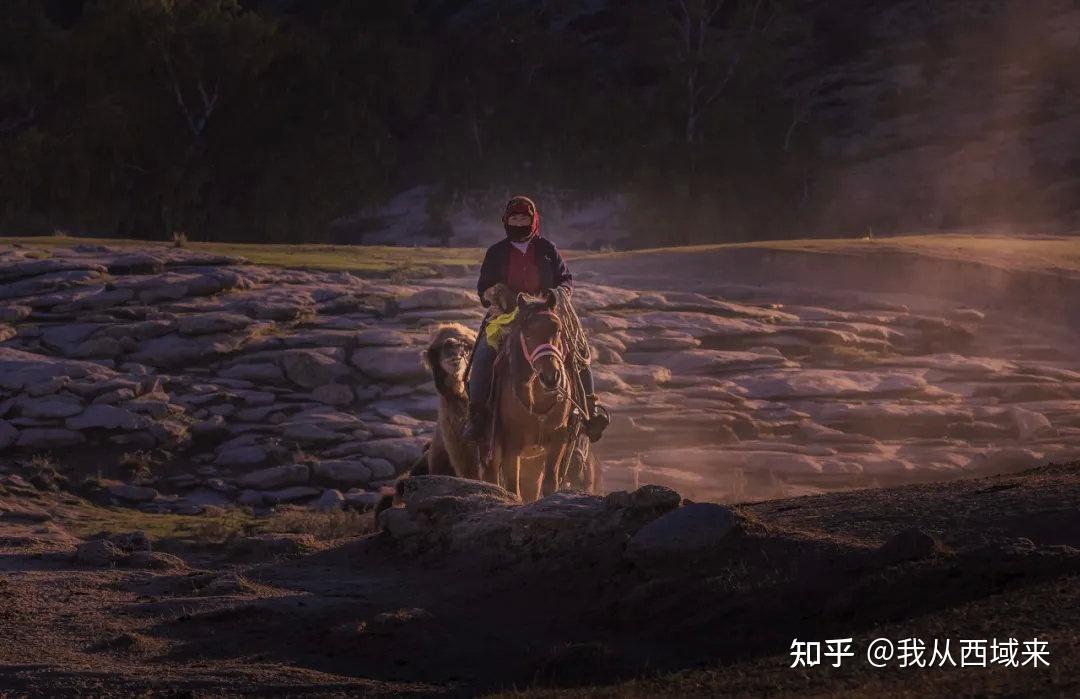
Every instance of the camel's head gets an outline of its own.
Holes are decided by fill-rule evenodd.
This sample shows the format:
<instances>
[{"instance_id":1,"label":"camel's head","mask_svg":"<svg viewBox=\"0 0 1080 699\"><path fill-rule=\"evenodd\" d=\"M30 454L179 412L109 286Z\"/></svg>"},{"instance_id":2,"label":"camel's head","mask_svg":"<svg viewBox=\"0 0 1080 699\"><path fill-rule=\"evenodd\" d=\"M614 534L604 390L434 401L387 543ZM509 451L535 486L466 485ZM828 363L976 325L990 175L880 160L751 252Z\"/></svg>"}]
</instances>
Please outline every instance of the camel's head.
<instances>
[{"instance_id":1,"label":"camel's head","mask_svg":"<svg viewBox=\"0 0 1080 699\"><path fill-rule=\"evenodd\" d=\"M476 338L476 333L460 324L442 324L434 329L430 343L424 354L424 363L432 373L437 390L442 394L451 394L459 397L465 395L464 378L471 348Z\"/></svg>"}]
</instances>

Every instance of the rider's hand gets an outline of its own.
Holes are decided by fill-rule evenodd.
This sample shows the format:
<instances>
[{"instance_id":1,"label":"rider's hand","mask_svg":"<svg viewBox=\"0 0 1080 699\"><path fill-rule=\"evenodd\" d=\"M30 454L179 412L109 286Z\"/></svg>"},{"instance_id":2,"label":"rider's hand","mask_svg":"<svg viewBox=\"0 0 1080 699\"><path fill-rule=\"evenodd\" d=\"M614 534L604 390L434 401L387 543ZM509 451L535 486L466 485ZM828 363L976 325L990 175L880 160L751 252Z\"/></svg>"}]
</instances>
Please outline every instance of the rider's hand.
<instances>
[{"instance_id":1,"label":"rider's hand","mask_svg":"<svg viewBox=\"0 0 1080 699\"><path fill-rule=\"evenodd\" d=\"M496 283L484 292L484 298L493 308L497 309L499 313L506 313L511 311L514 307L516 303L516 298L512 291L504 283Z\"/></svg>"}]
</instances>

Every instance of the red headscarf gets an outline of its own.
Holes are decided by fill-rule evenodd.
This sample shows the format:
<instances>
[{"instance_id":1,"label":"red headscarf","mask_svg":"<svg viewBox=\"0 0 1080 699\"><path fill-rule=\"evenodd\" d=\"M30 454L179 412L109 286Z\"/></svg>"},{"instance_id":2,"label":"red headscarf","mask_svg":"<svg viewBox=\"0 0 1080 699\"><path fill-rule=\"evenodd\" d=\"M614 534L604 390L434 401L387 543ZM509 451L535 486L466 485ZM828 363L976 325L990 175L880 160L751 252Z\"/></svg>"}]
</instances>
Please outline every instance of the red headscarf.
<instances>
[{"instance_id":1,"label":"red headscarf","mask_svg":"<svg viewBox=\"0 0 1080 699\"><path fill-rule=\"evenodd\" d=\"M534 202L530 198L519 195L511 198L506 207L502 220L508 236L509 236L514 227L509 226L509 219L511 215L518 214L523 214L531 217L531 224L528 236L517 242L523 242L534 236L538 233L540 225L540 218L538 210Z\"/></svg>"}]
</instances>

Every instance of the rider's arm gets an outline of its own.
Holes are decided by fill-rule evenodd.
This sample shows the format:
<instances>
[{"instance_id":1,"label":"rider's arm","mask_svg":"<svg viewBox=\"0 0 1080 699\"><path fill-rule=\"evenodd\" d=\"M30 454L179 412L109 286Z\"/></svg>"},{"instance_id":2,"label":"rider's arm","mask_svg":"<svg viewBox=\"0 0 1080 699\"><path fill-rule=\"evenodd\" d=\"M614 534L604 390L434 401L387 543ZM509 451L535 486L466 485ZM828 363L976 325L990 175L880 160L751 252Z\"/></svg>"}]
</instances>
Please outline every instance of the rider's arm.
<instances>
[{"instance_id":1,"label":"rider's arm","mask_svg":"<svg viewBox=\"0 0 1080 699\"><path fill-rule=\"evenodd\" d=\"M573 290L573 278L566 264L557 247L551 242L552 261L553 269L553 287L561 287L565 289L568 294Z\"/></svg>"},{"instance_id":2,"label":"rider's arm","mask_svg":"<svg viewBox=\"0 0 1080 699\"><path fill-rule=\"evenodd\" d=\"M485 298L485 292L495 284L504 281L500 272L500 266L497 262L496 246L491 246L487 251L482 264L477 287L477 291L482 304L486 309L491 303Z\"/></svg>"}]
</instances>

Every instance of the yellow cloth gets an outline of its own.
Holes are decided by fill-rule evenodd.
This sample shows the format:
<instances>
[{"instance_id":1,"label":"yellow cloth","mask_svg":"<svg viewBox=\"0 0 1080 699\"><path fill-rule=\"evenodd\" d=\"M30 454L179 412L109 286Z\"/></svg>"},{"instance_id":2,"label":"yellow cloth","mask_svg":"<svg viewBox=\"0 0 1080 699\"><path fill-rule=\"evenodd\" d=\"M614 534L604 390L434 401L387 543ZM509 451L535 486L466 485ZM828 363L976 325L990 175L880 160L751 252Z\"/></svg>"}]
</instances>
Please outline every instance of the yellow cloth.
<instances>
[{"instance_id":1,"label":"yellow cloth","mask_svg":"<svg viewBox=\"0 0 1080 699\"><path fill-rule=\"evenodd\" d=\"M502 338L505 334L508 327L517 317L518 310L516 307L513 311L492 317L488 322L485 331L486 338L490 347L497 350L501 343Z\"/></svg>"}]
</instances>

